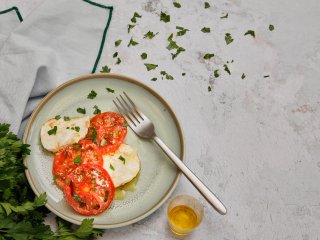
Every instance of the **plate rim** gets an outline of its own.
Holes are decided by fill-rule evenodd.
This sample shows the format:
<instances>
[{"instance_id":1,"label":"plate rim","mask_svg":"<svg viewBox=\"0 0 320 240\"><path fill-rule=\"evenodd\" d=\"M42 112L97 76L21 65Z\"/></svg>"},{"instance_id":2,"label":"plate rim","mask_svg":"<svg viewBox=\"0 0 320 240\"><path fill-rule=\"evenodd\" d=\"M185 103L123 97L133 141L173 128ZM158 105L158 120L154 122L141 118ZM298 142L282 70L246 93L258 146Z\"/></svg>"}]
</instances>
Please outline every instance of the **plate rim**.
<instances>
[{"instance_id":1,"label":"plate rim","mask_svg":"<svg viewBox=\"0 0 320 240\"><path fill-rule=\"evenodd\" d=\"M114 73L96 73L92 74L88 74L82 75L67 81L52 90L43 98L30 117L26 126L23 136L23 143L27 145L27 139L29 136L32 125L36 117L45 104L56 94L68 86L78 82L91 79L104 78L114 78L120 80L129 82L137 85L145 89L159 100L166 108L169 112L173 119L177 129L180 141L180 158L183 162L184 156L184 139L182 129L180 124L174 112L168 103L154 90L150 87L138 80L128 76L120 74ZM147 217L160 208L164 203L171 195L175 189L181 176L181 172L178 170L174 180L172 184L164 196L153 206L148 210L142 214L138 216L128 220L112 224L97 224L93 223L93 228L107 229L116 228L126 226L132 224L141 220ZM81 224L82 222L67 216L60 212L50 204L46 203L45 206L52 212L58 216L68 221L77 225ZM26 155L23 162L26 168L25 173L28 181L34 193L39 197L40 193L33 182L32 178L28 170L27 157ZM94 219L94 216L89 217Z\"/></svg>"}]
</instances>

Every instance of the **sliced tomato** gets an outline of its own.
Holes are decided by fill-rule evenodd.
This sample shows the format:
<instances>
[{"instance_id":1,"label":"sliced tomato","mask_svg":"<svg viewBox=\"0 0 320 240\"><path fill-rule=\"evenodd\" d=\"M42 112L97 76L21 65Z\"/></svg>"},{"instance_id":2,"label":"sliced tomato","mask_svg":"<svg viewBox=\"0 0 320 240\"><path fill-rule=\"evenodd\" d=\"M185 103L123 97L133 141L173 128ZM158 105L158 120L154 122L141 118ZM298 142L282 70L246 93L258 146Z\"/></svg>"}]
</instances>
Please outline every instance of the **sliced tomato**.
<instances>
[{"instance_id":1,"label":"sliced tomato","mask_svg":"<svg viewBox=\"0 0 320 240\"><path fill-rule=\"evenodd\" d=\"M74 171L67 176L66 180L67 184L64 190L65 196L66 194L67 201L74 210L79 213L86 216L99 214L108 208L113 200L115 191L114 185L111 178L107 172L103 167L99 165L89 164L82 164L74 169Z\"/></svg>"},{"instance_id":2,"label":"sliced tomato","mask_svg":"<svg viewBox=\"0 0 320 240\"><path fill-rule=\"evenodd\" d=\"M87 138L91 139L98 145L100 149L102 154L107 154L116 151L124 140L126 136L127 132L127 128L125 125L126 121L122 115L112 112L103 112L105 113L98 114L90 120L90 124L91 126L88 131Z\"/></svg>"},{"instance_id":3,"label":"sliced tomato","mask_svg":"<svg viewBox=\"0 0 320 240\"><path fill-rule=\"evenodd\" d=\"M103 164L103 159L99 147L90 140L88 139L82 139L84 140L80 140L79 143L81 146L81 156L82 164L86 164L90 163L95 164L102 166Z\"/></svg>"},{"instance_id":4,"label":"sliced tomato","mask_svg":"<svg viewBox=\"0 0 320 240\"><path fill-rule=\"evenodd\" d=\"M56 183L60 188L64 189L65 185L65 180L67 176L77 165L74 163L76 158L79 158L81 155L81 148L79 144L72 144L74 145L69 145L56 153L54 158L53 165L53 175Z\"/></svg>"}]
</instances>

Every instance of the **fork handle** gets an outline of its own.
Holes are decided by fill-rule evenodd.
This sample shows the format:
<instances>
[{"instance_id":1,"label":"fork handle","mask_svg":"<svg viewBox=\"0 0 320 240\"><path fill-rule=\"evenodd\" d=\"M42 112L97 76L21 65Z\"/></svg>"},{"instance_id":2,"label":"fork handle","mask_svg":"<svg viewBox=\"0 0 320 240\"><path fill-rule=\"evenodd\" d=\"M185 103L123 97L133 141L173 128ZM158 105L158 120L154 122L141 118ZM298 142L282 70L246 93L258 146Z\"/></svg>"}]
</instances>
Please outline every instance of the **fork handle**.
<instances>
[{"instance_id":1,"label":"fork handle","mask_svg":"<svg viewBox=\"0 0 320 240\"><path fill-rule=\"evenodd\" d=\"M182 172L197 189L213 208L218 212L223 215L227 214L227 210L226 208L223 204L199 178L178 158L172 151L159 137L155 136L154 135L153 139L174 163Z\"/></svg>"}]
</instances>

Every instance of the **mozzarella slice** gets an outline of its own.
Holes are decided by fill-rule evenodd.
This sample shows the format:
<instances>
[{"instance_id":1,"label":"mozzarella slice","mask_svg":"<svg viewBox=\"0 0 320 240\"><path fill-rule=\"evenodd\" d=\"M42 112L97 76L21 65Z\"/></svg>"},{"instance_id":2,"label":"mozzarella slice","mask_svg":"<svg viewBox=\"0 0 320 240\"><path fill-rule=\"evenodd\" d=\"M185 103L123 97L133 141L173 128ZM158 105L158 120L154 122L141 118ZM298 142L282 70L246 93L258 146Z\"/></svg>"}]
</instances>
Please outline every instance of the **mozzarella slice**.
<instances>
[{"instance_id":1,"label":"mozzarella slice","mask_svg":"<svg viewBox=\"0 0 320 240\"><path fill-rule=\"evenodd\" d=\"M85 137L88 131L90 124L90 119L87 115L86 117L76 118L66 121L62 118L58 119L60 120L52 119L48 120L41 128L41 132L40 133L41 137L41 141L44 148L52 152L56 152L66 145L76 143L80 140ZM55 126L57 131L54 133Z\"/></svg>"},{"instance_id":2,"label":"mozzarella slice","mask_svg":"<svg viewBox=\"0 0 320 240\"><path fill-rule=\"evenodd\" d=\"M140 161L137 154L137 150L126 144L121 144L118 150L114 153L110 155L103 155L104 167L111 177L113 181L115 187L118 187L130 181L137 175L140 170Z\"/></svg>"}]
</instances>

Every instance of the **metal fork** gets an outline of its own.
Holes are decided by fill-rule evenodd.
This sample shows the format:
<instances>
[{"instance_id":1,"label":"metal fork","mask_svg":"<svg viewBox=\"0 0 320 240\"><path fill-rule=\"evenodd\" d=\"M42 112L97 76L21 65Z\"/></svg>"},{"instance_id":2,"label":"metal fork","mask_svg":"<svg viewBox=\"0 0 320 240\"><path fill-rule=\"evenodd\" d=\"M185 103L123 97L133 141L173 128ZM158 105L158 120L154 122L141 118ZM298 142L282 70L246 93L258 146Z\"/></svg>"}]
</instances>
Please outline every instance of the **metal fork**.
<instances>
[{"instance_id":1,"label":"metal fork","mask_svg":"<svg viewBox=\"0 0 320 240\"><path fill-rule=\"evenodd\" d=\"M121 94L120 97L116 97L117 101L113 100L113 102L119 111L125 118L128 124L133 131L139 136L143 138L149 139L153 139L166 154L190 181L210 204L218 212L223 215L227 213L226 207L223 204L204 184L184 163L180 160L160 138L156 135L154 126L150 119L147 118L137 107L134 103L125 92L123 92L126 98L126 100Z\"/></svg>"}]
</instances>

